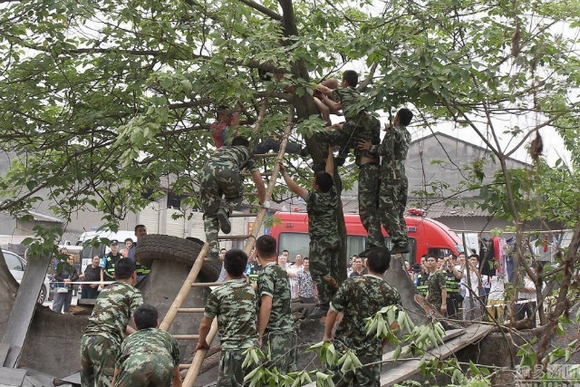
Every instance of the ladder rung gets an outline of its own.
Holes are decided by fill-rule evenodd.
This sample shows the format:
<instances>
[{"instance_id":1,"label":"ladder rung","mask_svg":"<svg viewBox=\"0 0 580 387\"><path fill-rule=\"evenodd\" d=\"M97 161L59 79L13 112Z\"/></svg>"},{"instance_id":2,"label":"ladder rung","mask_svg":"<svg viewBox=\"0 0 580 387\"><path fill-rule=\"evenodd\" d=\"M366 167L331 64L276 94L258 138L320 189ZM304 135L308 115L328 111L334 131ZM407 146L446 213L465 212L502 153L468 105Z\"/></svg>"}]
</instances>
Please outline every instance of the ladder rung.
<instances>
[{"instance_id":1,"label":"ladder rung","mask_svg":"<svg viewBox=\"0 0 580 387\"><path fill-rule=\"evenodd\" d=\"M200 336L196 334L193 334L189 335L173 335L173 337L177 340L197 340L199 337Z\"/></svg>"},{"instance_id":2,"label":"ladder rung","mask_svg":"<svg viewBox=\"0 0 580 387\"><path fill-rule=\"evenodd\" d=\"M203 287L218 286L223 284L223 282L195 282L190 285L193 287ZM192 308L195 309L197 308ZM202 310L203 312L203 309Z\"/></svg>"},{"instance_id":3,"label":"ladder rung","mask_svg":"<svg viewBox=\"0 0 580 387\"><path fill-rule=\"evenodd\" d=\"M271 153L257 154L253 154L253 157L256 158L268 158L277 157L278 155L278 153L277 152L273 152Z\"/></svg>"},{"instance_id":4,"label":"ladder rung","mask_svg":"<svg viewBox=\"0 0 580 387\"><path fill-rule=\"evenodd\" d=\"M204 312L205 308L178 308L178 313L200 313Z\"/></svg>"},{"instance_id":5,"label":"ladder rung","mask_svg":"<svg viewBox=\"0 0 580 387\"><path fill-rule=\"evenodd\" d=\"M228 216L231 218L237 218L250 217L254 217L258 215L255 213L248 213L244 212L242 213L233 213Z\"/></svg>"},{"instance_id":6,"label":"ladder rung","mask_svg":"<svg viewBox=\"0 0 580 387\"><path fill-rule=\"evenodd\" d=\"M197 283L195 282L203 264L207 260L207 256L209 251L209 244L206 242L198 255L198 259L194 263L178 294L173 302L160 326L161 329L168 330L179 312L191 313L200 312L206 308L183 308L182 306L192 288L197 286L204 287L215 285L219 285L221 283ZM252 204L247 211L257 210L257 214L247 213L232 214L232 217L255 217L251 235L219 236L218 238L222 240L246 240L244 250L248 255L252 247L262 224L267 213L267 208L256 204ZM194 352L194 356L191 364L180 364L179 369L187 370L187 374L182 382L184 387L191 387L195 385L196 378L200 372L204 359L208 353L208 349L201 349ZM282 140L281 147L285 148L291 131L293 127L293 123L294 111L293 107L289 107L287 123ZM207 336L208 343L211 343L217 333L218 329L217 319L214 318ZM272 195L276 181L267 178L268 182L266 189L266 200L272 200ZM273 158L280 158L284 157L284 150L277 153L270 153L254 156L258 159ZM188 334L190 335L173 335L178 340L192 340L199 339L198 335ZM264 99L260 113L263 116L266 110L267 104ZM272 162L263 161L266 170L273 169L266 166ZM257 196L257 192L253 194L244 196ZM275 165L273 171L277 170Z\"/></svg>"},{"instance_id":7,"label":"ladder rung","mask_svg":"<svg viewBox=\"0 0 580 387\"><path fill-rule=\"evenodd\" d=\"M222 235L218 236L218 239L229 240L237 240L246 239L250 237L250 235L233 235L229 236L225 235L221 236Z\"/></svg>"}]
</instances>

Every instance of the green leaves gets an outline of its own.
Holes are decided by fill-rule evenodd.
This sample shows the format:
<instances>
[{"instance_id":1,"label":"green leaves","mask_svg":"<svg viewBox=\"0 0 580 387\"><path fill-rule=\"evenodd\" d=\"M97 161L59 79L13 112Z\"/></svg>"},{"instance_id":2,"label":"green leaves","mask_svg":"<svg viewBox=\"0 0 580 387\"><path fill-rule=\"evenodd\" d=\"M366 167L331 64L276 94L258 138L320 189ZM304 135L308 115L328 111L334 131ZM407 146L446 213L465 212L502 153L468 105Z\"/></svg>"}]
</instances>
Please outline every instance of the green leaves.
<instances>
[{"instance_id":1,"label":"green leaves","mask_svg":"<svg viewBox=\"0 0 580 387\"><path fill-rule=\"evenodd\" d=\"M337 360L336 365L340 367L340 371L343 375L350 371L353 371L357 368L362 367L362 364L358 358L353 350L347 349L341 357Z\"/></svg>"},{"instance_id":2,"label":"green leaves","mask_svg":"<svg viewBox=\"0 0 580 387\"><path fill-rule=\"evenodd\" d=\"M319 351L320 359L322 363L329 367L337 363L339 358L339 354L334 346L331 342L326 341L322 341L318 343L311 346L307 348L305 352Z\"/></svg>"},{"instance_id":3,"label":"green leaves","mask_svg":"<svg viewBox=\"0 0 580 387\"><path fill-rule=\"evenodd\" d=\"M242 364L242 368L246 369L247 368L253 368L261 366L263 362L266 358L266 356L260 348L254 347L249 347L244 353L244 359Z\"/></svg>"}]
</instances>

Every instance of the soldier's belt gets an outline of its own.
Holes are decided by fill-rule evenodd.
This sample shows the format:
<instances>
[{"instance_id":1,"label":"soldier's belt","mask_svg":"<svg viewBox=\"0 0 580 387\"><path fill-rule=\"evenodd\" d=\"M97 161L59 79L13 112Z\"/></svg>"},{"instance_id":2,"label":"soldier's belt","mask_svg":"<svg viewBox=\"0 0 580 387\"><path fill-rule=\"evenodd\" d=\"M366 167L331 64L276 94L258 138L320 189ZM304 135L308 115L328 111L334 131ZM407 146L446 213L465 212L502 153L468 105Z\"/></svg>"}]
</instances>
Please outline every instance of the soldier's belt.
<instances>
[{"instance_id":1,"label":"soldier's belt","mask_svg":"<svg viewBox=\"0 0 580 387\"><path fill-rule=\"evenodd\" d=\"M232 164L234 163L227 161L211 161L212 166L213 165L228 166L234 165Z\"/></svg>"}]
</instances>

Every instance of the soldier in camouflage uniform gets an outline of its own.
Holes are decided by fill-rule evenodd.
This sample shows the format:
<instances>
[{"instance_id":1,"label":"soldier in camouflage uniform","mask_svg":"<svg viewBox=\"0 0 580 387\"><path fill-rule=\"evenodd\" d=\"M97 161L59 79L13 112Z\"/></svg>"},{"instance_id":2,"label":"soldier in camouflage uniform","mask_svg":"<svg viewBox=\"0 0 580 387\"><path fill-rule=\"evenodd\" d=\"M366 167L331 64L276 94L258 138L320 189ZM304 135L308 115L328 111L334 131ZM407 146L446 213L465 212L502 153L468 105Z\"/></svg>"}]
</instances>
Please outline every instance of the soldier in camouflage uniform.
<instances>
[{"instance_id":1,"label":"soldier in camouflage uniform","mask_svg":"<svg viewBox=\"0 0 580 387\"><path fill-rule=\"evenodd\" d=\"M117 359L115 372L114 385L118 387L167 386L180 387L182 382L179 370L180 354L177 340L168 332L158 329L158 310L151 305L143 304L135 310L134 321L138 331L128 336L122 343L120 355Z\"/></svg>"},{"instance_id":2,"label":"soldier in camouflage uniform","mask_svg":"<svg viewBox=\"0 0 580 387\"><path fill-rule=\"evenodd\" d=\"M243 187L241 173L242 169L248 169L257 188L261 205L265 199L265 187L258 167L249 148L249 142L244 136L236 136L232 141L232 146L222 147L212 154L202 169L200 179L202 205L204 212L204 227L206 235L206 240L210 245L208 257L214 259L219 259L218 233L218 227L227 235L231 230L229 218L230 213L238 207L243 198ZM222 205L222 195L226 199Z\"/></svg>"},{"instance_id":3,"label":"soldier in camouflage uniform","mask_svg":"<svg viewBox=\"0 0 580 387\"><path fill-rule=\"evenodd\" d=\"M309 318L319 318L325 316L329 308L330 301L336 290L331 284L339 279L339 254L341 246L341 241L339 237L337 222L338 198L332 175L334 166L333 161L332 149L329 149L326 165L326 171L320 171L315 174L313 185L314 191L308 191L297 184L287 173L284 167L280 164L280 171L290 190L305 200L307 204L309 239L310 237L309 252L311 276L317 288L318 294L318 304L316 309L310 314Z\"/></svg>"},{"instance_id":4,"label":"soldier in camouflage uniform","mask_svg":"<svg viewBox=\"0 0 580 387\"><path fill-rule=\"evenodd\" d=\"M258 340L256 323L257 303L256 294L252 285L248 284L244 276L248 258L242 250L233 249L226 252L224 260L224 265L226 272L226 282L213 290L209 297L199 329L199 339L196 350L209 348L209 344L206 339L213 319L217 318L221 350L217 387L235 387L242 386L245 375L242 365L244 358L244 351L256 345Z\"/></svg>"},{"instance_id":5,"label":"soldier in camouflage uniform","mask_svg":"<svg viewBox=\"0 0 580 387\"><path fill-rule=\"evenodd\" d=\"M447 313L447 300L446 277L445 273L437 268L437 258L433 255L428 255L426 262L426 268L429 276L427 280L427 288L428 286L426 300L435 307L438 311L444 315Z\"/></svg>"},{"instance_id":6,"label":"soldier in camouflage uniform","mask_svg":"<svg viewBox=\"0 0 580 387\"><path fill-rule=\"evenodd\" d=\"M391 253L409 253L406 225L404 215L408 193L408 179L405 172L405 163L411 139L411 136L407 129L407 125L411 122L413 115L409 109L402 108L396 114L393 126L388 126L384 129L386 133L380 145L372 145L371 141L359 141L359 149L366 150L378 156L382 156L382 160L380 172L380 184L378 200L378 211L381 223L389 234L392 244Z\"/></svg>"},{"instance_id":7,"label":"soldier in camouflage uniform","mask_svg":"<svg viewBox=\"0 0 580 387\"><path fill-rule=\"evenodd\" d=\"M359 359L365 366L353 372L342 374L339 368L333 369L335 373L333 379L337 386L380 386L381 363L383 352L383 346L382 339L366 336L365 319L374 316L381 308L391 305L401 305L401 299L396 289L390 286L383 278L384 274L389 267L391 258L388 249L384 246L370 249L367 260L368 274L352 277L343 282L331 303L331 307L328 313L325 325L324 341L330 341L339 313L344 313L335 332L335 346L342 351L349 349L353 350Z\"/></svg>"},{"instance_id":8,"label":"soldier in camouflage uniform","mask_svg":"<svg viewBox=\"0 0 580 387\"><path fill-rule=\"evenodd\" d=\"M280 373L285 374L296 371L297 352L296 351L297 339L290 307L291 303L290 285L288 276L285 270L276 263L276 241L272 236L264 235L256 240L257 259L263 267L263 271L259 275L257 283L259 302L258 327L259 343L270 360L269 367L276 367Z\"/></svg>"},{"instance_id":9,"label":"soldier in camouflage uniform","mask_svg":"<svg viewBox=\"0 0 580 387\"><path fill-rule=\"evenodd\" d=\"M332 145L340 145L339 165L349 152L351 148L354 148L356 163L359 167L358 188L359 214L362 223L368 234L368 241L370 246L384 246L384 238L382 233L378 211L379 179L379 161L377 156L357 147L359 141L366 140L378 145L380 141L380 121L364 109L362 96L355 88L358 83L358 74L352 70L348 70L343 73L342 82L342 88L334 90L321 85L317 87L323 94L322 100L335 112L342 109L346 122L338 127L334 131L318 133L317 138ZM328 97L332 93L332 98Z\"/></svg>"},{"instance_id":10,"label":"soldier in camouflage uniform","mask_svg":"<svg viewBox=\"0 0 580 387\"><path fill-rule=\"evenodd\" d=\"M144 302L140 291L134 287L136 283L135 262L129 259L122 259L116 264L115 271L116 282L102 290L98 297L81 342L81 386L86 387L106 387L111 385L115 367L115 362L119 354L122 341L125 335L136 331L127 325L135 310Z\"/></svg>"}]
</instances>

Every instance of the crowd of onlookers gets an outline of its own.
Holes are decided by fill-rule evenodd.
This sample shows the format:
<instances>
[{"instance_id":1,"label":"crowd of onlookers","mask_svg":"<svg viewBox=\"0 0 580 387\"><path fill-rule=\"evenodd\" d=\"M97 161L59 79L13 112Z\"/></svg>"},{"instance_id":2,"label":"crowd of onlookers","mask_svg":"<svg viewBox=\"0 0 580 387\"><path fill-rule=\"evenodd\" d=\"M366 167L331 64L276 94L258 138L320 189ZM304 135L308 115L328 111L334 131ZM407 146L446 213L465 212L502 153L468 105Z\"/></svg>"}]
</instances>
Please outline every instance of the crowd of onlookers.
<instances>
[{"instance_id":1,"label":"crowd of onlookers","mask_svg":"<svg viewBox=\"0 0 580 387\"><path fill-rule=\"evenodd\" d=\"M473 321L481 320L486 318L486 308L491 316L498 319L509 318L509 314L505 310L505 301L498 302L488 301L491 287L492 276L481 273L479 257L475 252L468 257L463 253L456 255L451 254L444 257L429 255L422 256L420 263L412 264L407 260L403 260L410 281L414 283L419 294L423 296L441 312L449 318ZM278 263L287 273L290 279L292 300L296 302L311 303L317 303L316 287L313 282L309 270L309 258L297 253L293 262L289 262L290 252L284 249L278 257ZM513 316L515 320L530 319L535 327L536 291L536 286L527 274L523 280L523 286L519 291L515 304ZM347 266L347 277L351 278L355 276L367 274L367 270L364 259L355 254L349 258ZM261 268L250 255L246 276L257 276ZM402 258L402 254L397 253L393 255ZM226 250L222 249L220 255L224 255ZM535 265L531 269L535 271Z\"/></svg>"},{"instance_id":2,"label":"crowd of onlookers","mask_svg":"<svg viewBox=\"0 0 580 387\"><path fill-rule=\"evenodd\" d=\"M288 250L283 250L277 259L278 265L284 269L289 277L292 302L311 303L316 303L318 299L317 289L310 272L310 261L309 257L304 257L300 254L296 254L292 263L290 260L290 254ZM259 274L263 269L256 259L255 250L249 256L245 274L249 278L250 282L255 282ZM222 282L225 280L226 272L223 266L221 272L216 282ZM220 259L223 261L226 251L225 247L220 250Z\"/></svg>"},{"instance_id":3,"label":"crowd of onlookers","mask_svg":"<svg viewBox=\"0 0 580 387\"><path fill-rule=\"evenodd\" d=\"M78 270L74 255L69 252L67 248L60 249L59 254L55 259L52 278L55 288L55 295L52 310L61 313L69 313L73 295L76 290L74 286L80 286L81 290L80 299L96 299L103 288L109 283L115 281L115 266L122 259L127 258L135 262L138 282L149 273L150 269L140 264L135 258L136 247L139 238L147 234L146 226L138 224L135 228L136 242L131 238L126 238L121 249L119 241L114 239L110 241L108 252L102 256L97 255L93 256L90 263L80 270Z\"/></svg>"},{"instance_id":4,"label":"crowd of onlookers","mask_svg":"<svg viewBox=\"0 0 580 387\"><path fill-rule=\"evenodd\" d=\"M468 258L464 252L457 255L451 254L447 256L424 255L419 263L411 265L408 261L404 261L405 267L410 279L415 285L419 294L423 296L443 314L450 318L473 321L493 318L498 319L502 324L504 318L509 318L505 294L500 295L493 300L488 300L494 276L488 275L482 270L479 256L473 252ZM530 319L532 326L535 326L536 292L536 285L529 276L525 275L518 291L513 310L513 316L514 320ZM354 256L351 265L354 271L358 265ZM532 264L531 268L534 273L537 267Z\"/></svg>"}]
</instances>

